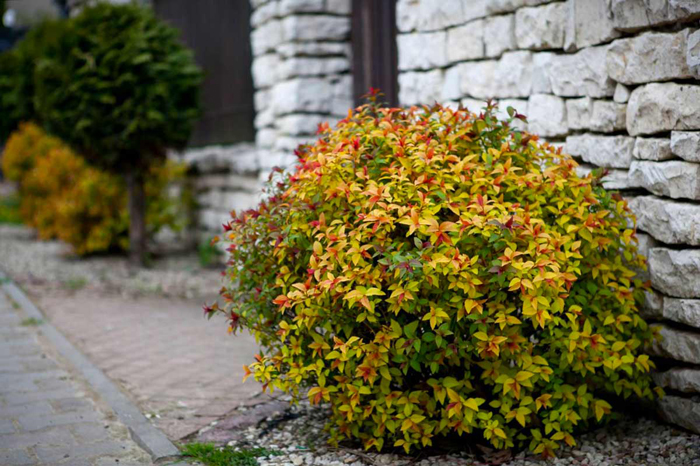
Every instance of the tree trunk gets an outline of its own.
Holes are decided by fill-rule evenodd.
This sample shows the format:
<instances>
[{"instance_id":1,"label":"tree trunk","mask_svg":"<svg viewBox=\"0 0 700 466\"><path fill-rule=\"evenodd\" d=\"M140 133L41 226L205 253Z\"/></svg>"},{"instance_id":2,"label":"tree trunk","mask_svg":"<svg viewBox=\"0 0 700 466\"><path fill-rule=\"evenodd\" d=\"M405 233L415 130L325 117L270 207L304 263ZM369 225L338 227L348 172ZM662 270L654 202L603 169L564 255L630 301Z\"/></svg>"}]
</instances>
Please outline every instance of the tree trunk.
<instances>
[{"instance_id":1,"label":"tree trunk","mask_svg":"<svg viewBox=\"0 0 700 466\"><path fill-rule=\"evenodd\" d=\"M128 194L128 205L130 222L129 229L129 255L130 263L135 266L141 266L145 265L146 253L146 242L147 238L145 218L146 210L146 205L143 176L139 173L134 171L127 174L126 178Z\"/></svg>"}]
</instances>

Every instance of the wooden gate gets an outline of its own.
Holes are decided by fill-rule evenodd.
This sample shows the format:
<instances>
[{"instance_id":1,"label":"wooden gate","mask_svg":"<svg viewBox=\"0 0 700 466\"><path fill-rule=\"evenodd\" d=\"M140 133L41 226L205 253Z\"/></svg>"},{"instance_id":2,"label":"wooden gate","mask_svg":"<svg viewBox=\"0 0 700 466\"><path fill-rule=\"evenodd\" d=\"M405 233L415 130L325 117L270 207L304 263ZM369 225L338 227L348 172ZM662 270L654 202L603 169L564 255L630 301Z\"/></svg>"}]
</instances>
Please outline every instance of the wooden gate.
<instances>
[{"instance_id":1,"label":"wooden gate","mask_svg":"<svg viewBox=\"0 0 700 466\"><path fill-rule=\"evenodd\" d=\"M248 0L154 0L153 4L157 15L179 29L184 43L194 51L196 61L203 68L205 75L202 93L203 116L196 126L190 141L190 146L200 146L212 144L225 144L254 140L254 121L253 86L251 72L250 23L250 6Z\"/></svg>"}]
</instances>

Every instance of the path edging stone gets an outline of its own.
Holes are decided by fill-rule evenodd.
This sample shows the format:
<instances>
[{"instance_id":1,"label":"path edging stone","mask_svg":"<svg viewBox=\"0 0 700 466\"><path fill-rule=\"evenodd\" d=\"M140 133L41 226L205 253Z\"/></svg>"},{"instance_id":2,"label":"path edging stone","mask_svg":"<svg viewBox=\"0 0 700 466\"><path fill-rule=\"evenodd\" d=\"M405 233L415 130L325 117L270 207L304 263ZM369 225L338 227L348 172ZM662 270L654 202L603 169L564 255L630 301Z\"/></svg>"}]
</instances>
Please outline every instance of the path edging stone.
<instances>
[{"instance_id":1,"label":"path edging stone","mask_svg":"<svg viewBox=\"0 0 700 466\"><path fill-rule=\"evenodd\" d=\"M86 380L94 391L109 405L119 419L128 429L132 439L156 461L180 456L180 451L161 431L151 424L141 412L102 371L85 357L65 336L54 327L42 312L38 309L21 289L5 274L0 269L0 286L23 310L29 316L43 321L41 331L55 347L59 354L68 360Z\"/></svg>"}]
</instances>

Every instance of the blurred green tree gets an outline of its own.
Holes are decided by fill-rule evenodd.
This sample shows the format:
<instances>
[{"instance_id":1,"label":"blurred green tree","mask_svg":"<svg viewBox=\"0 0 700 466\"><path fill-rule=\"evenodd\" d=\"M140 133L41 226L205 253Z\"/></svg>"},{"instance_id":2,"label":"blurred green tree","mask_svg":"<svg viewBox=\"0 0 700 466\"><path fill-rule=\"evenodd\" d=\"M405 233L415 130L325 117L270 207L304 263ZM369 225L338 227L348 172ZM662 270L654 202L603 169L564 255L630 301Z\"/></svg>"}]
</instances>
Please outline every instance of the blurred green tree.
<instances>
[{"instance_id":1,"label":"blurred green tree","mask_svg":"<svg viewBox=\"0 0 700 466\"><path fill-rule=\"evenodd\" d=\"M93 6L86 7L76 16L67 21L63 32L54 45L55 53L43 54L37 59L34 69L34 109L44 128L70 144L92 164L125 177L129 193L130 233L130 258L134 264L143 264L146 251L144 176L154 162L165 159L166 149L183 147L187 143L193 124L200 114L199 95L202 73L193 60L193 55L178 39L178 31L156 18L151 9L134 4L115 5L101 2Z\"/></svg>"}]
</instances>

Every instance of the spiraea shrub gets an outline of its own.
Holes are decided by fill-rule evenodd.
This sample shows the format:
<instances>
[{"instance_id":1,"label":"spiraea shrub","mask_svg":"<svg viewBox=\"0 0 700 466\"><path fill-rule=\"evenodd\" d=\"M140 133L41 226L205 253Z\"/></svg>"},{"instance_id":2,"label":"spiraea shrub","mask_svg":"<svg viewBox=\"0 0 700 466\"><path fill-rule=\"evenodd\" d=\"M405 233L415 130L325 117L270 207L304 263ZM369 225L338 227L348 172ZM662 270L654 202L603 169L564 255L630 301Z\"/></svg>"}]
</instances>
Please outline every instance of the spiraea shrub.
<instances>
[{"instance_id":1,"label":"spiraea shrub","mask_svg":"<svg viewBox=\"0 0 700 466\"><path fill-rule=\"evenodd\" d=\"M248 329L256 336L264 351L246 369L269 390L277 389L331 405L329 428L334 442L359 438L366 448L401 447L408 451L431 445L436 437L472 434L500 449L518 445L549 457L563 443L575 445L572 433L610 417L613 400L628 397L653 398L655 391L648 374L653 365L642 348L654 335L637 311L645 286L634 275L646 265L638 250L632 215L622 197L605 191L596 177L578 177L574 160L538 138L512 129L513 118L498 122L490 105L481 115L439 106L403 109L370 105L357 108L335 127L321 126L319 141L298 151L298 167L272 184L268 199L255 210L234 214L223 235L230 254L222 302L206 309L207 313L224 312L230 320L231 330ZM510 117L525 118L509 109Z\"/></svg>"}]
</instances>

